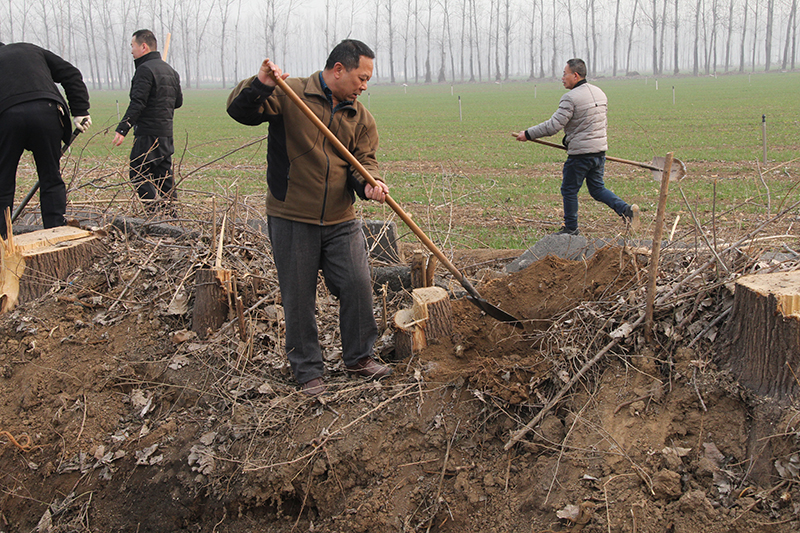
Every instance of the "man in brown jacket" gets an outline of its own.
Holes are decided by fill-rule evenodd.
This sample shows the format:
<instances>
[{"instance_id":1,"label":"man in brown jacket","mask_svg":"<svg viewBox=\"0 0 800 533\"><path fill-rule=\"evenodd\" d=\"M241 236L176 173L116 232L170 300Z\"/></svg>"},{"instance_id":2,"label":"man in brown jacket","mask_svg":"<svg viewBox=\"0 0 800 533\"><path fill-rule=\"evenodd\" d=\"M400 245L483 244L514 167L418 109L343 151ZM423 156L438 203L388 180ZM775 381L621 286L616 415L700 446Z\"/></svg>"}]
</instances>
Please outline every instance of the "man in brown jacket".
<instances>
[{"instance_id":1,"label":"man in brown jacket","mask_svg":"<svg viewBox=\"0 0 800 533\"><path fill-rule=\"evenodd\" d=\"M257 75L239 83L228 99L227 113L240 123L253 126L268 122L267 178L268 188L267 210L269 230L286 319L286 353L302 392L315 397L326 390L323 378L324 367L315 316L317 275L321 268L328 288L340 301L340 328L344 363L349 373L377 379L390 375L392 370L373 359L373 347L378 331L372 308L372 289L365 239L353 206L355 195L367 200L384 201L389 189L381 180L376 188L365 181L321 134L312 123L276 84L275 78L282 78L376 179L380 181L375 153L378 145L377 129L373 116L356 98L365 90L372 75L374 52L361 41L344 40L332 50L323 70L304 78L290 78L268 58L264 60Z\"/></svg>"}]
</instances>

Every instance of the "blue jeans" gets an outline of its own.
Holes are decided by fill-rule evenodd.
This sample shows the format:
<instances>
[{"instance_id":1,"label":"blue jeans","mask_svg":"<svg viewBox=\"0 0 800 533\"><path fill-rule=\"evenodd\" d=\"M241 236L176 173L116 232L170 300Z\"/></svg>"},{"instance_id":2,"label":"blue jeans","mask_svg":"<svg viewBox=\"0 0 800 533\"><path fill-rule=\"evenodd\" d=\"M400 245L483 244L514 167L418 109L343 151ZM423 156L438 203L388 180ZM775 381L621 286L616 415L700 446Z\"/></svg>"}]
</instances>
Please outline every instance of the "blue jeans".
<instances>
[{"instance_id":1,"label":"blue jeans","mask_svg":"<svg viewBox=\"0 0 800 533\"><path fill-rule=\"evenodd\" d=\"M378 336L378 329L373 313L372 285L365 239L359 219L330 226L312 225L269 216L268 221L270 239L284 308L286 329L285 350L297 382L302 384L323 375L324 367L316 320L316 303L318 272L322 270L325 282L331 293L340 301L339 322L342 346L342 357L346 366L354 366L362 359L373 355L373 346Z\"/></svg>"},{"instance_id":2,"label":"blue jeans","mask_svg":"<svg viewBox=\"0 0 800 533\"><path fill-rule=\"evenodd\" d=\"M563 198L564 220L564 227L568 230L574 230L578 228L578 193L585 179L592 198L607 205L619 215L623 216L628 205L610 190L605 187L603 179L604 172L605 156L569 156L563 166L561 192Z\"/></svg>"}]
</instances>

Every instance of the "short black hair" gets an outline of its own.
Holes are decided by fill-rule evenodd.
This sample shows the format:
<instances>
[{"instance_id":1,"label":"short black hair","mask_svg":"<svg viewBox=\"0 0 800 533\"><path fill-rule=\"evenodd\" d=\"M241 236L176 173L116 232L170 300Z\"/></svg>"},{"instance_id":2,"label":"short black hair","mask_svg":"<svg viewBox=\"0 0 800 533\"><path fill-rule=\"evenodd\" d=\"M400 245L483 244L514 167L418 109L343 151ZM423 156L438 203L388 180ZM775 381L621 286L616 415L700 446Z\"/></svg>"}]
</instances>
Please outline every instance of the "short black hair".
<instances>
[{"instance_id":1,"label":"short black hair","mask_svg":"<svg viewBox=\"0 0 800 533\"><path fill-rule=\"evenodd\" d=\"M133 33L132 37L134 37L139 44L146 43L152 52L158 49L157 44L157 40L153 32L147 29L140 29Z\"/></svg>"},{"instance_id":2,"label":"short black hair","mask_svg":"<svg viewBox=\"0 0 800 533\"><path fill-rule=\"evenodd\" d=\"M580 77L585 79L587 75L587 68L585 63L582 59L574 58L567 61L567 64L572 72L578 74Z\"/></svg>"},{"instance_id":3,"label":"short black hair","mask_svg":"<svg viewBox=\"0 0 800 533\"><path fill-rule=\"evenodd\" d=\"M325 64L325 70L329 70L333 68L337 62L342 64L348 71L358 67L360 63L360 59L363 55L373 60L376 54L364 43L360 41L352 39L346 39L339 43L331 52Z\"/></svg>"}]
</instances>

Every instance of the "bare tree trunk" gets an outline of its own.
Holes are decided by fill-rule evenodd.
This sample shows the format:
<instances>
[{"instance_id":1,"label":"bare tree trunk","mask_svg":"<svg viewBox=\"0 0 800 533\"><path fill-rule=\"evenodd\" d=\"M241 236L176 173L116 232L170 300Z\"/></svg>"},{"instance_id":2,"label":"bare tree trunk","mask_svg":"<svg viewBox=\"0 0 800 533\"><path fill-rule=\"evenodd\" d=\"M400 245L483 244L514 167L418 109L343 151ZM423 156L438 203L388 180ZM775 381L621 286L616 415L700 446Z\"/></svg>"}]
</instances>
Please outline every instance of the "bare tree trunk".
<instances>
[{"instance_id":1,"label":"bare tree trunk","mask_svg":"<svg viewBox=\"0 0 800 533\"><path fill-rule=\"evenodd\" d=\"M380 78L379 69L380 62L377 60L379 52L379 32L380 10L380 0L375 0L374 21L374 27L373 50L376 60L374 63L373 77L376 82Z\"/></svg>"},{"instance_id":2,"label":"bare tree trunk","mask_svg":"<svg viewBox=\"0 0 800 533\"><path fill-rule=\"evenodd\" d=\"M744 8L742 32L741 32L740 55L740 59L739 72L743 72L745 63L745 44L747 31L748 7L748 0L745 0Z\"/></svg>"},{"instance_id":3,"label":"bare tree trunk","mask_svg":"<svg viewBox=\"0 0 800 533\"><path fill-rule=\"evenodd\" d=\"M552 45L552 49L551 68L552 76L556 78L558 77L558 60L557 55L558 51L557 46L557 30L558 26L557 13L557 0L553 0L553 6Z\"/></svg>"},{"instance_id":4,"label":"bare tree trunk","mask_svg":"<svg viewBox=\"0 0 800 533\"><path fill-rule=\"evenodd\" d=\"M667 0L663 0L661 23L661 32L659 46L659 73L663 74L665 66L665 31L667 19L666 14L668 2Z\"/></svg>"},{"instance_id":5,"label":"bare tree trunk","mask_svg":"<svg viewBox=\"0 0 800 533\"><path fill-rule=\"evenodd\" d=\"M674 3L674 64L673 74L677 74L680 72L679 65L679 25L678 6L679 0L675 0Z\"/></svg>"},{"instance_id":6,"label":"bare tree trunk","mask_svg":"<svg viewBox=\"0 0 800 533\"><path fill-rule=\"evenodd\" d=\"M473 0L468 0L469 12L469 68L470 76L469 81L474 83L475 79L473 47L473 42L477 48L476 35L477 37L477 30L473 31L473 21L475 17L473 4ZM480 59L479 53L477 58Z\"/></svg>"},{"instance_id":7,"label":"bare tree trunk","mask_svg":"<svg viewBox=\"0 0 800 533\"><path fill-rule=\"evenodd\" d=\"M447 0L443 0L443 4L445 9L444 17L448 43L448 47L450 56L451 70L451 82L455 82L456 77L455 70L455 62L453 50L453 40L451 30L451 26L449 14L449 10L447 7ZM444 38L444 30L443 32L443 40ZM444 59L444 52L443 53L443 61ZM442 69L444 72L444 65Z\"/></svg>"},{"instance_id":8,"label":"bare tree trunk","mask_svg":"<svg viewBox=\"0 0 800 533\"><path fill-rule=\"evenodd\" d=\"M578 53L577 48L575 41L575 35L574 24L572 15L572 11L571 0L566 0L566 7L568 16L569 24L569 34L571 42L570 58L577 57Z\"/></svg>"},{"instance_id":9,"label":"bare tree trunk","mask_svg":"<svg viewBox=\"0 0 800 533\"><path fill-rule=\"evenodd\" d=\"M81 13L83 20L84 30L91 49L87 51L88 60L90 68L90 75L92 79L92 88L102 90L102 79L100 75L98 58L97 54L98 48L96 44L96 31L94 27L93 16L93 11L90 0L83 0L81 3Z\"/></svg>"},{"instance_id":10,"label":"bare tree trunk","mask_svg":"<svg viewBox=\"0 0 800 533\"><path fill-rule=\"evenodd\" d=\"M8 20L9 22L9 28L10 42L15 42L14 35L13 17L13 13L12 4L13 0L8 0L9 12ZM83 2L82 5L83 7Z\"/></svg>"},{"instance_id":11,"label":"bare tree trunk","mask_svg":"<svg viewBox=\"0 0 800 533\"><path fill-rule=\"evenodd\" d=\"M793 0L792 3L787 25L786 39L784 49L782 65L782 69L786 69L788 64L790 45L792 42L791 35L792 37L792 29L795 25L795 21L797 5L797 0Z\"/></svg>"},{"instance_id":12,"label":"bare tree trunk","mask_svg":"<svg viewBox=\"0 0 800 533\"><path fill-rule=\"evenodd\" d=\"M616 77L617 73L618 63L618 52L619 30L619 16L620 12L621 0L616 0L615 4L614 27L613 47L612 58L612 76Z\"/></svg>"},{"instance_id":13,"label":"bare tree trunk","mask_svg":"<svg viewBox=\"0 0 800 533\"><path fill-rule=\"evenodd\" d=\"M408 54L410 35L410 24L412 20L412 5L411 0L408 0L407 5L406 21L404 29L403 40L404 44L403 51L403 61L404 83L408 85Z\"/></svg>"},{"instance_id":14,"label":"bare tree trunk","mask_svg":"<svg viewBox=\"0 0 800 533\"><path fill-rule=\"evenodd\" d=\"M767 21L765 39L765 71L769 71L771 66L771 58L772 44L774 20L774 8L775 0L767 0Z\"/></svg>"},{"instance_id":15,"label":"bare tree trunk","mask_svg":"<svg viewBox=\"0 0 800 533\"><path fill-rule=\"evenodd\" d=\"M535 0L531 2L532 7L531 14L531 18L529 46L530 74L529 74L528 81L535 79L535 70L536 66L534 46L535 40L534 38L535 34L536 10L536 2Z\"/></svg>"},{"instance_id":16,"label":"bare tree trunk","mask_svg":"<svg viewBox=\"0 0 800 533\"><path fill-rule=\"evenodd\" d=\"M469 16L468 11L468 0L463 0L461 16L461 27L460 50L460 79L462 83L465 78L465 60L466 22Z\"/></svg>"},{"instance_id":17,"label":"bare tree trunk","mask_svg":"<svg viewBox=\"0 0 800 533\"><path fill-rule=\"evenodd\" d=\"M443 15L442 20L442 25L440 45L440 51L441 55L440 68L439 73L437 79L438 82L442 82L446 81L445 68L446 62L445 37L447 30L447 17Z\"/></svg>"},{"instance_id":18,"label":"bare tree trunk","mask_svg":"<svg viewBox=\"0 0 800 533\"><path fill-rule=\"evenodd\" d=\"M505 0L505 12L504 33L505 41L504 39L505 51L505 63L504 80L509 80L510 48L510 35L511 31L510 10L510 0Z\"/></svg>"},{"instance_id":19,"label":"bare tree trunk","mask_svg":"<svg viewBox=\"0 0 800 533\"><path fill-rule=\"evenodd\" d=\"M797 31L798 25L797 20L798 20L796 7L795 9L794 20L794 24L792 34L792 41L791 64L791 69L794 70L795 68L797 48Z\"/></svg>"},{"instance_id":20,"label":"bare tree trunk","mask_svg":"<svg viewBox=\"0 0 800 533\"><path fill-rule=\"evenodd\" d=\"M478 75L478 80L482 82L482 67L480 47L480 33L478 23L478 11L476 7L476 0L470 0L471 4L472 19L474 24L474 32L475 46L475 55L477 63Z\"/></svg>"},{"instance_id":21,"label":"bare tree trunk","mask_svg":"<svg viewBox=\"0 0 800 533\"><path fill-rule=\"evenodd\" d=\"M633 39L634 30L636 25L635 23L636 19L636 13L638 4L638 0L634 0L634 3L632 12L631 23L629 31L627 51L626 60L626 74L629 74L631 71L631 55Z\"/></svg>"},{"instance_id":22,"label":"bare tree trunk","mask_svg":"<svg viewBox=\"0 0 800 533\"><path fill-rule=\"evenodd\" d=\"M591 71L596 73L600 71L600 64L599 57L601 57L597 55L597 20L595 6L596 8L597 4L594 0L588 0L592 10L592 59L593 71Z\"/></svg>"},{"instance_id":23,"label":"bare tree trunk","mask_svg":"<svg viewBox=\"0 0 800 533\"><path fill-rule=\"evenodd\" d=\"M658 21L657 0L652 0L652 16L651 20L652 34L652 51L653 73L654 77L659 74L658 56Z\"/></svg>"},{"instance_id":24,"label":"bare tree trunk","mask_svg":"<svg viewBox=\"0 0 800 533\"><path fill-rule=\"evenodd\" d=\"M584 39L586 51L585 55L584 60L587 65L593 65L593 57L591 53L590 44L590 36L589 27L590 29L589 16L590 12L589 7L589 0L586 0L584 6Z\"/></svg>"},{"instance_id":25,"label":"bare tree trunk","mask_svg":"<svg viewBox=\"0 0 800 533\"><path fill-rule=\"evenodd\" d=\"M729 14L727 31L726 42L726 48L724 70L727 73L730 65L731 46L733 27L734 0L729 0Z\"/></svg>"},{"instance_id":26,"label":"bare tree trunk","mask_svg":"<svg viewBox=\"0 0 800 533\"><path fill-rule=\"evenodd\" d=\"M428 23L426 29L425 27L426 33L427 47L426 51L425 72L425 83L431 83L432 81L430 59L431 44L432 20L433 1L429 0L428 5Z\"/></svg>"},{"instance_id":27,"label":"bare tree trunk","mask_svg":"<svg viewBox=\"0 0 800 533\"><path fill-rule=\"evenodd\" d=\"M393 45L394 37L394 32L392 14L392 6L393 2L390 0L386 3L387 5L388 26L389 48L389 61L390 81L393 85L395 83L394 62L394 49Z\"/></svg>"},{"instance_id":28,"label":"bare tree trunk","mask_svg":"<svg viewBox=\"0 0 800 533\"><path fill-rule=\"evenodd\" d=\"M501 81L501 74L500 53L499 55L500 47L500 12L501 0L497 0L496 4L495 29L495 81Z\"/></svg>"},{"instance_id":29,"label":"bare tree trunk","mask_svg":"<svg viewBox=\"0 0 800 533\"><path fill-rule=\"evenodd\" d=\"M414 79L415 83L418 83L419 75L419 65L418 42L418 30L419 26L418 9L418 0L414 0L414 67Z\"/></svg>"},{"instance_id":30,"label":"bare tree trunk","mask_svg":"<svg viewBox=\"0 0 800 533\"><path fill-rule=\"evenodd\" d=\"M700 36L699 31L699 25L701 13L702 0L697 0L696 8L695 21L695 31L694 33L695 37L694 41L693 58L693 75L698 77L699 73L699 40Z\"/></svg>"},{"instance_id":31,"label":"bare tree trunk","mask_svg":"<svg viewBox=\"0 0 800 533\"><path fill-rule=\"evenodd\" d=\"M540 0L540 11L541 15L540 20L540 34L539 32L540 52L539 56L540 64L540 76L542 79L546 77L545 69L544 50L545 35L544 26L544 0Z\"/></svg>"},{"instance_id":32,"label":"bare tree trunk","mask_svg":"<svg viewBox=\"0 0 800 533\"><path fill-rule=\"evenodd\" d=\"M754 15L753 27L754 29L753 34L752 57L751 72L755 71L757 57L758 37L758 28L759 30L758 19L759 12L758 5L758 0L754 0L754 9L753 7Z\"/></svg>"}]
</instances>

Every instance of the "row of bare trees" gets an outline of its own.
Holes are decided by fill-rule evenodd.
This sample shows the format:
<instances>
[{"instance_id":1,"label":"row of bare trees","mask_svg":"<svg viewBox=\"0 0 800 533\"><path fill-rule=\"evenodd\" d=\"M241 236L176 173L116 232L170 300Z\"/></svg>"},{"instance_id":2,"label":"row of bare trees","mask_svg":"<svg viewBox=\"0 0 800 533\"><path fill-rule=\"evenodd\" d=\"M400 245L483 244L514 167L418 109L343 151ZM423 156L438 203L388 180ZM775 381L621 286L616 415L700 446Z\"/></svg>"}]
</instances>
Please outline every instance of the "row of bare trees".
<instances>
[{"instance_id":1,"label":"row of bare trees","mask_svg":"<svg viewBox=\"0 0 800 533\"><path fill-rule=\"evenodd\" d=\"M695 75L734 71L796 69L797 51L797 0L140 0L8 0L6 16L0 17L0 41L32 41L56 52L78 65L95 89L127 87L133 68L128 45L132 31L147 26L163 41L168 33L171 37L167 60L178 69L186 87L226 86L255 71L263 56L274 58L288 72L302 76L322 67L328 50L344 37L358 38L370 44L377 53L375 81L396 83L497 81L523 77L534 78L558 77L566 58L584 57L594 75L690 73Z\"/></svg>"}]
</instances>

